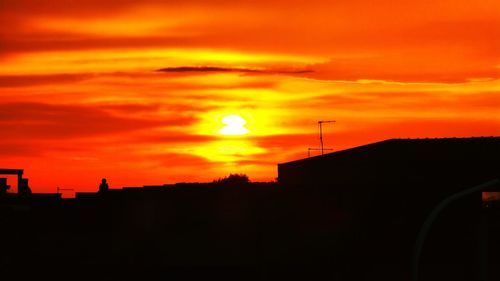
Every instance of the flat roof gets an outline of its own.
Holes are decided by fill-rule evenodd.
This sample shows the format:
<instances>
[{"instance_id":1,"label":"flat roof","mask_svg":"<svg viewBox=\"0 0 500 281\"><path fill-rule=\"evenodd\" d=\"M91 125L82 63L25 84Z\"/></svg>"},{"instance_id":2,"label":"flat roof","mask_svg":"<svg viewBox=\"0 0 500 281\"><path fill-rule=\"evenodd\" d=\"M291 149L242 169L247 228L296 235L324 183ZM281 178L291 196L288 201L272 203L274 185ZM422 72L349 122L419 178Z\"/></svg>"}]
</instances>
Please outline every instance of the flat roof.
<instances>
[{"instance_id":1,"label":"flat roof","mask_svg":"<svg viewBox=\"0 0 500 281\"><path fill-rule=\"evenodd\" d=\"M0 174L23 174L24 170L22 169L12 169L0 168Z\"/></svg>"},{"instance_id":2,"label":"flat roof","mask_svg":"<svg viewBox=\"0 0 500 281\"><path fill-rule=\"evenodd\" d=\"M428 144L433 143L453 143L476 142L500 142L500 136L481 136L479 137L466 137L460 138L456 137L438 138L397 138L389 139L367 144L354 147L346 149L315 156L294 160L287 162L279 163L278 166L286 165L301 162L305 162L318 160L323 158L327 159L334 156L347 154L351 152L363 151L380 145L393 144L412 144L423 143Z\"/></svg>"}]
</instances>

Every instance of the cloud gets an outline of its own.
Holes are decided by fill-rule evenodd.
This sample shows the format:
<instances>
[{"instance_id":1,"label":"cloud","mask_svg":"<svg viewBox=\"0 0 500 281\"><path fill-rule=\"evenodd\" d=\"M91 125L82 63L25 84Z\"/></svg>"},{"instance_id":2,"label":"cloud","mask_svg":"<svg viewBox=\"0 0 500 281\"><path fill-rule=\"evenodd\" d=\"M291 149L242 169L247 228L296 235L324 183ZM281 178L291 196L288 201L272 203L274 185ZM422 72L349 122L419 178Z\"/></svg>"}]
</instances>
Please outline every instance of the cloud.
<instances>
[{"instance_id":1,"label":"cloud","mask_svg":"<svg viewBox=\"0 0 500 281\"><path fill-rule=\"evenodd\" d=\"M263 69L241 68L234 68L211 66L182 66L180 67L172 67L162 68L155 71L169 73L201 73L212 72L216 73L227 72L236 72L248 74L304 74L309 73L314 71L308 69L300 70L283 70Z\"/></svg>"},{"instance_id":2,"label":"cloud","mask_svg":"<svg viewBox=\"0 0 500 281\"><path fill-rule=\"evenodd\" d=\"M280 149L296 147L303 147L304 150L307 150L308 147L313 147L317 142L317 138L316 134L282 134L278 135L263 136L251 138L257 145L261 147L272 148L278 148Z\"/></svg>"},{"instance_id":3,"label":"cloud","mask_svg":"<svg viewBox=\"0 0 500 281\"><path fill-rule=\"evenodd\" d=\"M459 0L453 5L432 4L428 1L407 3L394 3L390 1L379 1L375 7L370 1L333 2L326 1L304 4L299 1L284 4L282 0L269 1L265 3L218 1L184 1L180 3L153 0L141 1L90 0L83 2L64 0L48 5L45 1L2 1L1 13L10 17L1 17L4 28L0 32L1 47L3 56L10 52L65 51L95 52L104 49L122 52L129 50L174 49L209 49L215 51L230 50L245 54L285 54L310 58L331 58L331 62L315 64L310 60L311 66L303 70L274 69L273 62L265 61L258 64L237 63L230 65L208 65L213 61L188 61L171 65L190 65L160 69L165 73L235 72L249 74L277 74L296 75L321 80L384 80L388 81L461 83L471 79L500 77L500 70L497 66L500 32L498 16L492 12L498 10L498 4L488 1L471 6L465 1ZM167 24L166 28L153 28L149 33L128 31L131 22L140 23ZM152 52L152 69L168 64L165 57ZM102 23L104 34L93 34L90 22ZM287 60L282 66L304 68L303 64ZM62 28L53 30L43 25L47 20ZM207 17L199 12L200 8L210 10L214 16ZM75 19L74 29L66 28L68 19ZM266 26L267 32L262 32L262 26ZM280 12L281 17L276 17L276 11ZM192 66L198 62L203 66ZM125 31L122 35L118 30Z\"/></svg>"},{"instance_id":4,"label":"cloud","mask_svg":"<svg viewBox=\"0 0 500 281\"><path fill-rule=\"evenodd\" d=\"M337 147L341 147L346 148L355 145L351 140L356 140L358 146L359 145L392 138L431 138L454 137L474 137L500 135L500 121L492 121L487 118L468 119L464 118L449 119L445 118L440 119L434 118L419 118L415 117L411 118L386 120L380 120L369 123L353 122L351 127L337 132L333 134L336 138L333 144Z\"/></svg>"},{"instance_id":5,"label":"cloud","mask_svg":"<svg viewBox=\"0 0 500 281\"><path fill-rule=\"evenodd\" d=\"M195 47L201 45L188 36L143 36L129 37L109 36L104 38L93 36L76 36L72 34L60 32L49 32L42 31L34 33L32 32L28 33L0 35L0 39L8 43L1 45L2 55L4 56L11 54L48 51L64 51L93 50L98 49L102 50L111 49L117 49L157 47Z\"/></svg>"},{"instance_id":6,"label":"cloud","mask_svg":"<svg viewBox=\"0 0 500 281\"><path fill-rule=\"evenodd\" d=\"M2 140L0 143L0 157L4 158L9 157L19 157L19 156L23 157L32 156L36 157L42 154L40 149L31 142L25 142L18 140L13 141L11 140Z\"/></svg>"},{"instance_id":7,"label":"cloud","mask_svg":"<svg viewBox=\"0 0 500 281\"><path fill-rule=\"evenodd\" d=\"M169 132L154 132L147 134L141 134L136 136L131 139L134 143L152 144L159 145L157 144L189 143L206 143L212 141L219 140L219 138L215 136L205 135L198 135L186 134L186 132L174 131Z\"/></svg>"},{"instance_id":8,"label":"cloud","mask_svg":"<svg viewBox=\"0 0 500 281\"><path fill-rule=\"evenodd\" d=\"M401 82L428 83L464 83L474 79L495 79L500 78L500 70L487 58L483 58L473 55L469 58L465 58L461 55L452 53L440 54L438 59L433 59L430 57L419 55L412 51L406 51L406 54L386 54L370 58L354 58L336 59L326 63L310 65L308 67L314 71L302 74L305 77L321 80L340 81L349 81L372 80ZM427 52L436 54L440 53L440 50L430 50Z\"/></svg>"},{"instance_id":9,"label":"cloud","mask_svg":"<svg viewBox=\"0 0 500 281\"><path fill-rule=\"evenodd\" d=\"M53 2L45 0L2 0L1 7L2 13L6 14L19 13L17 14L43 15L65 15L69 14L73 16L77 15L84 16L92 16L109 13L111 10L115 12L121 10L129 8L138 2L137 1L131 0L105 0L101 1L95 0L78 1L72 0L58 0L57 2Z\"/></svg>"},{"instance_id":10,"label":"cloud","mask_svg":"<svg viewBox=\"0 0 500 281\"><path fill-rule=\"evenodd\" d=\"M205 158L193 155L188 154L174 153L166 153L162 154L147 155L142 157L144 159L151 160L159 162L161 166L170 168L174 168L174 163L177 168L184 166L185 167L193 167L204 166L209 167L211 166L211 162Z\"/></svg>"},{"instance_id":11,"label":"cloud","mask_svg":"<svg viewBox=\"0 0 500 281\"><path fill-rule=\"evenodd\" d=\"M351 92L323 95L307 101L299 102L302 106L306 105L313 108L333 108L347 112L370 112L374 117L378 113L383 113L388 116L393 115L401 116L410 114L414 116L422 116L432 114L438 117L443 115L460 113L461 115L470 118L476 116L478 112L482 112L482 116L493 115L498 115L498 108L500 108L500 92L490 91L486 92L454 93L453 90L429 91L413 91L409 90L405 91L403 86L403 90L399 89L388 90L384 92L367 91L363 92ZM290 102L287 106L298 106L298 102Z\"/></svg>"},{"instance_id":12,"label":"cloud","mask_svg":"<svg viewBox=\"0 0 500 281\"><path fill-rule=\"evenodd\" d=\"M53 75L0 75L0 87L20 87L41 85L50 84L55 84L72 83L77 82L88 79L94 76L90 74L55 74Z\"/></svg>"},{"instance_id":13,"label":"cloud","mask_svg":"<svg viewBox=\"0 0 500 281\"><path fill-rule=\"evenodd\" d=\"M157 71L162 72L175 72L173 73L180 72L260 72L262 71L256 69L240 68L225 68L221 67L205 66L198 67L192 66L183 66L181 67L170 67L158 69Z\"/></svg>"},{"instance_id":14,"label":"cloud","mask_svg":"<svg viewBox=\"0 0 500 281\"><path fill-rule=\"evenodd\" d=\"M56 105L40 103L4 103L0 105L0 125L8 134L9 138L21 139L26 138L57 139L94 136L115 134L114 135L147 129L172 126L181 126L193 123L196 119L192 117L176 117L162 118L162 120L121 117L115 116L99 108L88 106L64 105Z\"/></svg>"},{"instance_id":15,"label":"cloud","mask_svg":"<svg viewBox=\"0 0 500 281\"><path fill-rule=\"evenodd\" d=\"M145 113L155 112L159 111L161 109L161 105L159 104L149 104L127 103L119 104L115 103L111 103L113 104L99 104L95 106L99 108L108 111L123 113L122 114L138 113L142 113L147 112Z\"/></svg>"},{"instance_id":16,"label":"cloud","mask_svg":"<svg viewBox=\"0 0 500 281\"><path fill-rule=\"evenodd\" d=\"M193 170L203 170L201 177L215 178L230 171L247 173L251 177L269 178L276 171L274 163L306 157L308 147L318 147L317 120L332 118L339 122L324 131L325 146L341 149L394 137L460 136L500 134L498 80L490 80L499 77L500 26L498 16L499 1L480 1L472 5L466 0L456 0L453 5L438 1L318 1L311 2L276 0L269 1L137 0L3 0L0 9L0 43L2 100L0 104L0 125L3 131L0 153L5 161L36 171L31 177L54 185L61 183L93 186L104 171L124 184L186 180L193 178ZM249 125L255 128L245 139L242 149L250 149L250 153L223 149L225 140L207 128L218 125L216 116L228 112L248 114ZM49 168L69 172L65 179L47 177ZM189 154L210 155L209 160ZM27 161L23 157L37 155Z\"/></svg>"}]
</instances>

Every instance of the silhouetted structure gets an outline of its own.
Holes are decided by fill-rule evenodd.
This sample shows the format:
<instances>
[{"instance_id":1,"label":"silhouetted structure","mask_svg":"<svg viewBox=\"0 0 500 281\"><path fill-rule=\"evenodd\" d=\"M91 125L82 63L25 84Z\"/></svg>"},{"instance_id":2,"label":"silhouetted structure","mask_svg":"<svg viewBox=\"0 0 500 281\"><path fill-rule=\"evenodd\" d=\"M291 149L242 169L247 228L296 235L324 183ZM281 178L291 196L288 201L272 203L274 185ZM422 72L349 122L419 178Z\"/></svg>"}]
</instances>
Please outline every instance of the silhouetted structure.
<instances>
[{"instance_id":1,"label":"silhouetted structure","mask_svg":"<svg viewBox=\"0 0 500 281\"><path fill-rule=\"evenodd\" d=\"M0 178L0 196L6 194L9 189L10 189L10 185L7 184L7 178Z\"/></svg>"},{"instance_id":2,"label":"silhouetted structure","mask_svg":"<svg viewBox=\"0 0 500 281\"><path fill-rule=\"evenodd\" d=\"M358 245L352 253L361 250L357 255L371 261L370 267L384 267L405 268L411 259L411 247L415 242L415 237L425 218L438 203L458 192L500 177L500 137L479 137L475 138L411 139L392 139L315 157L284 163L278 165L278 182L288 188L310 188L312 193L320 190L324 194L328 191L342 209L351 214L353 223L358 229L352 242L357 241ZM477 192L459 200L448 207L434 224L425 246L423 255L422 280L436 280L440 279L467 280L478 279L479 268L478 245L487 238L479 236L478 224L484 215L481 209L481 193ZM496 255L495 260L499 260L500 256Z\"/></svg>"},{"instance_id":3,"label":"silhouetted structure","mask_svg":"<svg viewBox=\"0 0 500 281\"><path fill-rule=\"evenodd\" d=\"M20 169L1 169L0 167L0 175L17 175L17 181L18 179L17 185L18 187L22 185L22 175L23 177L24 170Z\"/></svg>"},{"instance_id":4,"label":"silhouetted structure","mask_svg":"<svg viewBox=\"0 0 500 281\"><path fill-rule=\"evenodd\" d=\"M106 179L104 178L101 180L101 184L99 186L99 192L102 193L109 191L109 187Z\"/></svg>"},{"instance_id":5,"label":"silhouetted structure","mask_svg":"<svg viewBox=\"0 0 500 281\"><path fill-rule=\"evenodd\" d=\"M313 184L330 185L340 189L346 186L358 186L368 191L379 192L373 189L373 185L399 186L398 193L404 194L409 191L408 184L422 190L437 192L441 190L435 190L433 186L455 189L471 186L496 177L500 174L499 168L500 150L500 137L480 137L476 138L397 139L392 139L353 148L320 156L284 163L278 165L278 181L283 184L292 185L309 185Z\"/></svg>"},{"instance_id":6,"label":"silhouetted structure","mask_svg":"<svg viewBox=\"0 0 500 281\"><path fill-rule=\"evenodd\" d=\"M21 183L18 187L18 194L22 196L28 196L32 194L31 188L29 186L29 181L27 178L23 178L22 180L21 178Z\"/></svg>"},{"instance_id":7,"label":"silhouetted structure","mask_svg":"<svg viewBox=\"0 0 500 281\"><path fill-rule=\"evenodd\" d=\"M336 280L340 281L375 280L395 281L410 280L411 262L417 234L429 213L439 202L461 188L467 189L491 176L499 175L498 138L473 138L467 139L409 140L390 140L334 153L279 165L279 183L241 182L232 186L221 182L191 183L111 189L103 196L98 193L77 193L75 199L63 199L59 197L21 196L0 198L0 226L9 231L0 231L0 241L7 241L0 252L0 270L2 278L8 272L42 275L39 270L25 271L26 268L47 268L45 276L51 277L67 270L82 279L89 280L105 271L112 280L124 278L164 280L195 280L206 279L229 280ZM500 280L500 272L495 268L500 262L500 207L483 208L480 191L453 202L434 221L423 245L420 267L421 280ZM487 191L497 191L498 185Z\"/></svg>"}]
</instances>

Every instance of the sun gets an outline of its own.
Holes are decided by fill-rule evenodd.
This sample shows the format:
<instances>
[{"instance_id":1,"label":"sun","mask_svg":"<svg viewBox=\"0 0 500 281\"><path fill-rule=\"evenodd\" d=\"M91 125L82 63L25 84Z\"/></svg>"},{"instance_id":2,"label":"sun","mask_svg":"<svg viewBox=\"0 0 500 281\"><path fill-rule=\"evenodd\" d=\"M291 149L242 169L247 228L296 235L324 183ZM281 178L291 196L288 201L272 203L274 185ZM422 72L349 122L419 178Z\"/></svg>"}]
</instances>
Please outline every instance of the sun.
<instances>
[{"instance_id":1,"label":"sun","mask_svg":"<svg viewBox=\"0 0 500 281\"><path fill-rule=\"evenodd\" d=\"M218 132L223 135L244 135L249 133L250 132L246 127L245 129L245 124L248 122L240 116L238 115L232 114L234 115L228 115L222 118L221 122L224 124L224 127L219 130Z\"/></svg>"}]
</instances>

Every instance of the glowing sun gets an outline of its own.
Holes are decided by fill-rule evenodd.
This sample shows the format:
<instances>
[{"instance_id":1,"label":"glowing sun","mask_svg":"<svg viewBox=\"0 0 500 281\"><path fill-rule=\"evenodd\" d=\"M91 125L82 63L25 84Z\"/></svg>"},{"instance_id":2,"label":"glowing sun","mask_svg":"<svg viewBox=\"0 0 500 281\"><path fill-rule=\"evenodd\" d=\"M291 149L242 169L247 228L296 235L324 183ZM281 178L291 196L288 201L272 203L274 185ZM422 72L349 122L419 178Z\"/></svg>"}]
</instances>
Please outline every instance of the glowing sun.
<instances>
[{"instance_id":1,"label":"glowing sun","mask_svg":"<svg viewBox=\"0 0 500 281\"><path fill-rule=\"evenodd\" d=\"M249 129L245 128L246 120L241 117L242 116L236 115L226 115L221 121L225 126L218 131L220 134L225 135L244 135L249 133Z\"/></svg>"}]
</instances>

